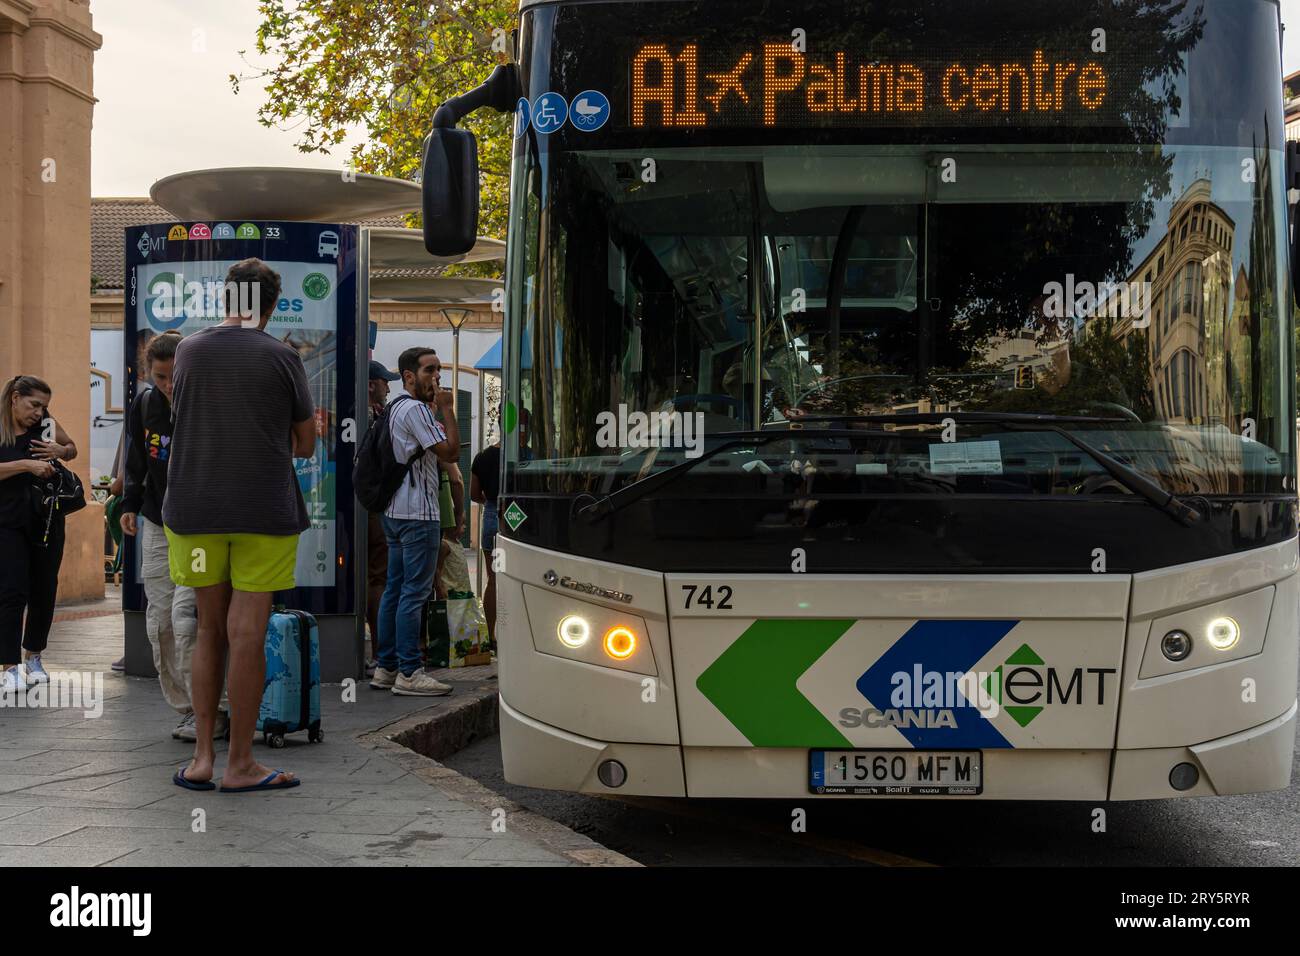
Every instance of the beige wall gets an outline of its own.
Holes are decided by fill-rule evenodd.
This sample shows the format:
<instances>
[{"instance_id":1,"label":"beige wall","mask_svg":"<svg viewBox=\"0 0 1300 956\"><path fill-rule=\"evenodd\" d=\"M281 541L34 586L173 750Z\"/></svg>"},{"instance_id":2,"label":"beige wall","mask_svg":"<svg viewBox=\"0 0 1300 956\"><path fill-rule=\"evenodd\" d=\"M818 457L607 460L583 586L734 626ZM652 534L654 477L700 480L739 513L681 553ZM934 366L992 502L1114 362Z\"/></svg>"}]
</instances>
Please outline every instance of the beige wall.
<instances>
[{"instance_id":1,"label":"beige wall","mask_svg":"<svg viewBox=\"0 0 1300 956\"><path fill-rule=\"evenodd\" d=\"M73 465L87 484L89 456L89 390L87 386L90 345L86 317L90 309L90 153L93 57L102 40L93 30L86 0L0 0L0 237L0 380L22 373L45 378L53 388L52 412L82 451ZM68 537L59 589L60 602L103 596L103 510L94 504L68 520Z\"/></svg>"}]
</instances>

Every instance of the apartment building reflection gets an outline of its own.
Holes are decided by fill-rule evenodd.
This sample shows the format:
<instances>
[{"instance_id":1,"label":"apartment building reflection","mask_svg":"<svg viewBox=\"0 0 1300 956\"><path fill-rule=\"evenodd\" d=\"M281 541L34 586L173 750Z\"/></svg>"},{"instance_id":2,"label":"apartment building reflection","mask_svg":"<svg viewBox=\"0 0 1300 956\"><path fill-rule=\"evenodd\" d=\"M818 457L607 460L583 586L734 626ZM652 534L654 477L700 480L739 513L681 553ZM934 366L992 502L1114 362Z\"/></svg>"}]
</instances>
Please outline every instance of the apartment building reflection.
<instances>
[{"instance_id":1,"label":"apartment building reflection","mask_svg":"<svg viewBox=\"0 0 1300 956\"><path fill-rule=\"evenodd\" d=\"M1163 236L1126 280L1126 289L1107 298L1084 323L1083 335L1090 334L1104 318L1113 323L1113 333L1124 341L1135 335L1145 335L1156 420L1166 423L1169 440L1183 449L1172 461L1191 491L1228 493L1240 478L1243 409L1250 408L1251 344L1250 324L1251 290L1245 267L1233 270L1236 223L1212 198L1212 180L1202 176L1191 183L1170 208Z\"/></svg>"},{"instance_id":2,"label":"apartment building reflection","mask_svg":"<svg viewBox=\"0 0 1300 956\"><path fill-rule=\"evenodd\" d=\"M1165 234L1128 278L1130 294L1145 289L1149 310L1120 309L1115 330L1123 339L1144 328L1148 341L1156 417L1170 424L1237 426L1233 410L1242 408L1242 390L1249 377L1249 284L1243 268L1234 279L1232 267L1236 224L1226 211L1212 201L1212 182L1206 177L1195 180L1171 207ZM1109 303L1100 311L1113 315L1118 311Z\"/></svg>"}]
</instances>

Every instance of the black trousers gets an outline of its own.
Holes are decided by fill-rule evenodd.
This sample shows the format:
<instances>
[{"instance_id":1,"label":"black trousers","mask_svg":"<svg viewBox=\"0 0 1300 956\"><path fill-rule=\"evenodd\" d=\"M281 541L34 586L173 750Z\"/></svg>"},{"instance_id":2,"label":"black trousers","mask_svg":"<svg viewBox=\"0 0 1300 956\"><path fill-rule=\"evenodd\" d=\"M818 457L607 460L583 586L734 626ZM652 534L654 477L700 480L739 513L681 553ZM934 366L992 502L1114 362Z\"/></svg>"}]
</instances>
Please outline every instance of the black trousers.
<instances>
[{"instance_id":1,"label":"black trousers","mask_svg":"<svg viewBox=\"0 0 1300 956\"><path fill-rule=\"evenodd\" d=\"M56 519L51 528L48 545L41 547L43 529L0 527L0 664L14 664L21 660L20 646L31 653L41 653L47 644L56 602L59 571L63 555L65 538L64 520Z\"/></svg>"}]
</instances>

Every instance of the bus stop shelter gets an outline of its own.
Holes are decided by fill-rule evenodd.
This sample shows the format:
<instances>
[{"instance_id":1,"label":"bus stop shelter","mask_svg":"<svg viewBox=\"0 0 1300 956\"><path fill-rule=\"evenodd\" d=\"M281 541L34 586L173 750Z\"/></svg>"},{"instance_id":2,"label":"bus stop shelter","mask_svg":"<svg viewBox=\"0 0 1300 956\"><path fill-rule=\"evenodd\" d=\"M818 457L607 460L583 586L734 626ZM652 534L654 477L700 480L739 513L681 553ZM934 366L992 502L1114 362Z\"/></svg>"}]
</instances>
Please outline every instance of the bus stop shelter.
<instances>
[{"instance_id":1,"label":"bus stop shelter","mask_svg":"<svg viewBox=\"0 0 1300 956\"><path fill-rule=\"evenodd\" d=\"M316 615L321 631L321 681L332 682L364 674L365 513L351 496L351 458L366 424L368 364L376 339L370 308L372 300L427 303L432 307L489 307L500 298L500 281L437 276L442 267L504 258L504 242L483 237L464 257L436 258L425 251L420 230L357 224L366 220L418 211L421 199L420 186L408 181L347 171L253 167L199 170L168 176L153 185L150 198L177 219L125 230L128 257L125 287L132 290L124 307L124 379L135 392L138 338L160 332L141 281L180 273L179 264L216 273L225 261L254 254L270 262L284 262L282 296L268 331L282 338L304 356L324 432L317 460L295 463L313 521L310 547L300 541L297 587L276 599ZM128 545L123 580L127 673L152 677L152 653L144 628L144 598L132 545ZM315 315L318 327L297 329L278 321L280 310Z\"/></svg>"}]
</instances>

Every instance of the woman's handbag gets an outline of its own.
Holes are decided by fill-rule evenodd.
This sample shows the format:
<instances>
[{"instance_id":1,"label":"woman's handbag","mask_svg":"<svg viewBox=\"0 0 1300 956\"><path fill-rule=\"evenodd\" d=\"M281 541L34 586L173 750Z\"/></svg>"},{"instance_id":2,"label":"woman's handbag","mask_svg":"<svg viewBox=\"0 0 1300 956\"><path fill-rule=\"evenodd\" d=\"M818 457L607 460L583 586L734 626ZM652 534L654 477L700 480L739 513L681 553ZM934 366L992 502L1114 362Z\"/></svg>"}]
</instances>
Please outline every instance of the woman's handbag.
<instances>
[{"instance_id":1,"label":"woman's handbag","mask_svg":"<svg viewBox=\"0 0 1300 956\"><path fill-rule=\"evenodd\" d=\"M86 506L84 489L78 476L57 462L51 462L55 470L53 475L47 478L34 479L33 485L37 511L44 523L42 546L47 546L53 521L56 516L61 518L80 510Z\"/></svg>"}]
</instances>

